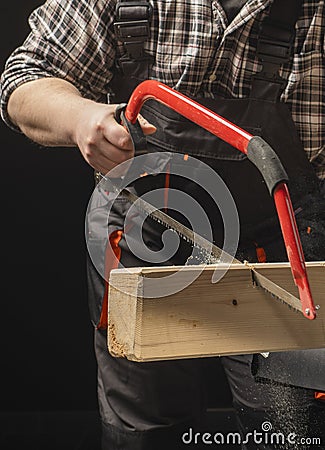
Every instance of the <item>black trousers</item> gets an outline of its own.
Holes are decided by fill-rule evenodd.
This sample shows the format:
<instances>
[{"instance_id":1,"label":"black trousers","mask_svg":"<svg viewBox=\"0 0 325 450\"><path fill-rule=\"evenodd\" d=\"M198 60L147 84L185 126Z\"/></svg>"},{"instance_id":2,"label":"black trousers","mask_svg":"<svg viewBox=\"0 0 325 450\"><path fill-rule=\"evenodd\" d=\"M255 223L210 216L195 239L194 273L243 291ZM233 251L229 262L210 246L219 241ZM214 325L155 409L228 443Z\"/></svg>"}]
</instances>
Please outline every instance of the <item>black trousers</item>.
<instances>
[{"instance_id":1,"label":"black trousers","mask_svg":"<svg viewBox=\"0 0 325 450\"><path fill-rule=\"evenodd\" d=\"M205 391L202 382L204 371L212 369L213 359L203 359L138 363L111 357L107 351L106 334L96 330L95 343L98 365L98 394L102 426L102 450L154 450L197 448L204 449L206 444L213 448L227 448L226 442L241 444L241 449L325 449L325 402L314 399L314 391L275 383L257 383L251 374L252 355L243 355L221 358L233 396L233 401L237 416L238 428L233 430L234 436L227 436L216 423L213 430L205 423ZM215 389L222 389L216 379ZM206 432L210 432L210 437L203 437Z\"/></svg>"}]
</instances>

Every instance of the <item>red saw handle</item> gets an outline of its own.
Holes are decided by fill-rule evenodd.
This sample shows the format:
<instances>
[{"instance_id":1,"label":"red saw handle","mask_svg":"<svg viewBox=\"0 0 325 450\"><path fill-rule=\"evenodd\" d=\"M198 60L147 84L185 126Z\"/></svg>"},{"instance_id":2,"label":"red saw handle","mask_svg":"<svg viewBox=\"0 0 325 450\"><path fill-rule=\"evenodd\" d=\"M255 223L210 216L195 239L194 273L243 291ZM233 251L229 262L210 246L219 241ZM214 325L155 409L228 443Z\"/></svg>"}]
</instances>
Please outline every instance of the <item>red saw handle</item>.
<instances>
[{"instance_id":1,"label":"red saw handle","mask_svg":"<svg viewBox=\"0 0 325 450\"><path fill-rule=\"evenodd\" d=\"M316 310L312 297L306 270L305 261L299 234L290 197L287 186L287 176L279 159L272 148L261 138L250 134L217 114L182 94L159 82L152 80L147 80L138 85L131 96L125 110L125 118L133 124L137 121L137 117L145 101L149 99L155 99L197 124L244 153L257 167L260 171L274 200L293 277L298 288L304 316L310 319L316 318Z\"/></svg>"}]
</instances>

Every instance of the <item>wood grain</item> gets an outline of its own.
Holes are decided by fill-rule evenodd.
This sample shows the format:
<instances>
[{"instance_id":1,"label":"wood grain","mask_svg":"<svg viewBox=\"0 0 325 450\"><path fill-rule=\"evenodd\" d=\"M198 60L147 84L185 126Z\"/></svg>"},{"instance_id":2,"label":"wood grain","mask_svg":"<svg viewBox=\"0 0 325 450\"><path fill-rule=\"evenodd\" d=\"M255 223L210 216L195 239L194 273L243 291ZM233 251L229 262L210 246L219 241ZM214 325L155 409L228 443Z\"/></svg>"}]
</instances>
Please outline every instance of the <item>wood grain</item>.
<instances>
[{"instance_id":1,"label":"wood grain","mask_svg":"<svg viewBox=\"0 0 325 450\"><path fill-rule=\"evenodd\" d=\"M153 298L154 294L159 295L159 288L162 278L175 273L180 268L172 267L121 269L112 271L110 279L108 348L113 355L127 358L134 361L146 361L274 351L292 350L325 347L324 311L325 307L325 262L307 263L308 274L315 304L320 304L320 309L316 319L312 321L307 319L301 314L292 310L252 283L251 271L244 264L233 264L218 283L211 283L212 275L218 266L206 266L203 270L198 266L186 266L178 280L171 280L176 291L177 283L198 273L197 278L186 288L169 296ZM253 264L259 272L298 297L298 292L293 282L289 263Z\"/></svg>"}]
</instances>

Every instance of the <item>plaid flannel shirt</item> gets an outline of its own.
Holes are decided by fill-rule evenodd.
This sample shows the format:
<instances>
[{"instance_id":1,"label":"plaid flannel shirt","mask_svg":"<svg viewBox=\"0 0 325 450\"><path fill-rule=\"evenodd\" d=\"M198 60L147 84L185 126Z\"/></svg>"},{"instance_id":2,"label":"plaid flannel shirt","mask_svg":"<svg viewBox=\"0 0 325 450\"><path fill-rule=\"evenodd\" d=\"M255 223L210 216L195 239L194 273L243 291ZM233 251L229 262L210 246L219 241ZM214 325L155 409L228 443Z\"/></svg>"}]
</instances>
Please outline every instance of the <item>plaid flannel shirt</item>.
<instances>
[{"instance_id":1,"label":"plaid flannel shirt","mask_svg":"<svg viewBox=\"0 0 325 450\"><path fill-rule=\"evenodd\" d=\"M194 96L240 98L249 95L251 75L259 71L260 66L256 56L256 45L259 25L273 0L248 0L233 21L229 23L220 2L216 0L152 0L153 14L150 39L145 44L146 51L154 56L151 78L156 79L186 94ZM74 84L85 97L98 101L105 101L110 90L110 82L115 59L124 51L121 43L117 42L113 25L116 0L49 0L30 15L31 32L24 43L8 59L1 81L1 109L3 119L12 127L6 109L8 98L15 88L23 83L43 77L60 77ZM289 105L299 134L305 149L320 178L325 178L325 82L324 51L325 13L324 0L304 0L302 12L298 21L293 55L290 62L282 67L280 75L288 81L281 99Z\"/></svg>"}]
</instances>

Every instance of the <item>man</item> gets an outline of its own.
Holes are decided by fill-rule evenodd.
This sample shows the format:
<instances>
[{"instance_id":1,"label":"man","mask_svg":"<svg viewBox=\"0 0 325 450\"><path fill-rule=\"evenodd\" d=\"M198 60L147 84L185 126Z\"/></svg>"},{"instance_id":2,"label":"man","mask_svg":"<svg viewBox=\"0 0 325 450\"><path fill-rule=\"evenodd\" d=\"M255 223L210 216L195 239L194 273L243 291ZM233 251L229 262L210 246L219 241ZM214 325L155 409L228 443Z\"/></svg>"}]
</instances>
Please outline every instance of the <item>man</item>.
<instances>
[{"instance_id":1,"label":"man","mask_svg":"<svg viewBox=\"0 0 325 450\"><path fill-rule=\"evenodd\" d=\"M226 115L244 128L254 129L275 147L292 181L292 194L297 215L307 259L324 260L324 201L319 192L320 181L325 177L324 122L324 36L325 14L323 1L303 1L301 6L286 11L286 6L272 0L174 1L151 1L151 7L142 3L133 7L130 18L121 1L119 18L114 0L51 0L36 10L30 17L31 33L24 43L9 59L2 77L2 118L10 125L44 146L77 146L88 163L98 172L104 174L135 155L129 133L114 118L115 106L138 81L149 77L160 81ZM100 412L103 423L103 448L113 450L184 448L187 444L180 438L191 427L198 429L202 403L200 382L205 360L148 363L140 365L111 357L107 352L105 330L98 328L95 332ZM324 403L314 399L314 387L285 380L257 382L252 375L253 363L258 366L259 356L248 355L223 358L237 413L243 449L312 448L304 438L322 436L324 449ZM267 262L286 259L272 203L268 201L248 161L218 143L218 150L210 152L210 147L217 147L216 141L208 140L202 159L222 175L236 201L241 225L241 235L238 257L256 260L255 247L264 248ZM139 120L153 152L163 148L186 153L187 147L174 139L181 119L164 108L150 105ZM105 286L90 263L90 298L93 323L98 325ZM149 24L150 32L139 47L120 32L121 22L132 21L134 17ZM271 28L271 42L283 38L291 52L269 60L257 45L261 40L261 23L267 23L262 30L262 37L266 43ZM266 422L287 439L282 443L253 439L254 432L269 431L264 427ZM122 229L127 207L125 202L113 208L109 230ZM129 250L123 237L118 245L122 250L122 264L132 266L141 263ZM294 22L284 27L284 38L277 27L281 13L282 7L285 15L294 17ZM201 146L188 124L193 156L200 157ZM219 221L210 216L215 242L222 242ZM150 178L134 185L139 193L149 191L152 182ZM159 249L157 232L149 226L148 239ZM179 254L174 263L185 264L185 257ZM157 187L163 187L164 181L158 176ZM184 188L175 178L175 189ZM313 234L306 231L312 220ZM159 132L163 123L166 136ZM276 365L271 378L277 378ZM291 35L297 18L296 33ZM193 187L192 196L200 194ZM246 187L237 182L244 179ZM263 22L273 16L271 23ZM118 72L117 65L125 71Z\"/></svg>"}]
</instances>

